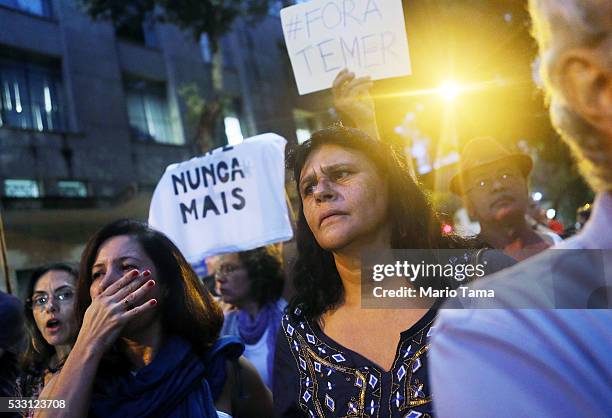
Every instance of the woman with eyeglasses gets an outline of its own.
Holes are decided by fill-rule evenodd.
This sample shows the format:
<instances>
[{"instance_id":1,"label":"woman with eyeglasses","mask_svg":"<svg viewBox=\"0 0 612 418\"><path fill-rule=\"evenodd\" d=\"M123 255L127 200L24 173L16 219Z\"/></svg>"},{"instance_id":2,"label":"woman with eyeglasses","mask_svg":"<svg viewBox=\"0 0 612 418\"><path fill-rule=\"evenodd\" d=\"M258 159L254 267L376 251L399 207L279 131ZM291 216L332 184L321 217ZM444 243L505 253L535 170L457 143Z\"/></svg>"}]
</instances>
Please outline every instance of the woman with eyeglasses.
<instances>
[{"instance_id":1,"label":"woman with eyeglasses","mask_svg":"<svg viewBox=\"0 0 612 418\"><path fill-rule=\"evenodd\" d=\"M251 364L241 357L244 346L233 337L218 338L224 317L221 310L176 246L164 235L141 222L125 219L113 222L101 228L89 240L82 254L76 297L76 315L81 325L76 341L60 372L47 383L40 397L65 401L65 409L36 410L35 417L71 418L84 416L112 418L135 417L174 417L232 418L250 417L255 410L260 417L272 416L272 395L265 387Z\"/></svg>"},{"instance_id":2,"label":"woman with eyeglasses","mask_svg":"<svg viewBox=\"0 0 612 418\"><path fill-rule=\"evenodd\" d=\"M18 385L20 397L37 397L46 383L60 370L74 343L79 330L75 312L75 291L77 276L77 272L67 264L57 263L38 268L31 276L27 289L29 297L26 301L25 317L29 336L28 346L22 360L23 373L19 379Z\"/></svg>"},{"instance_id":3,"label":"woman with eyeglasses","mask_svg":"<svg viewBox=\"0 0 612 418\"><path fill-rule=\"evenodd\" d=\"M225 313L225 319L221 334L237 336L245 343L244 356L253 363L265 384L270 388L272 387L272 371L276 338L280 325L282 313L287 303L281 296L284 284L281 258L274 247L270 246L237 253L224 254L220 258L215 275L217 292L223 302L234 307Z\"/></svg>"}]
</instances>

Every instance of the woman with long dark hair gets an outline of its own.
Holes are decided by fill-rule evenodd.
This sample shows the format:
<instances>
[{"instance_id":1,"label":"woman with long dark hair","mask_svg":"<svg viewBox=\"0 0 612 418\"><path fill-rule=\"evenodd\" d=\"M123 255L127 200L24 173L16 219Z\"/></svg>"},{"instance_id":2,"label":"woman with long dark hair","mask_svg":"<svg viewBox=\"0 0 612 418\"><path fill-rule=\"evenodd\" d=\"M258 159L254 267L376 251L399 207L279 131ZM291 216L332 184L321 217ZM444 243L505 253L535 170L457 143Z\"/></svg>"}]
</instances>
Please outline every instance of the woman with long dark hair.
<instances>
[{"instance_id":1,"label":"woman with long dark hair","mask_svg":"<svg viewBox=\"0 0 612 418\"><path fill-rule=\"evenodd\" d=\"M310 140L297 147L290 161L301 201L296 235L298 255L295 265L294 282L297 296L291 301L282 323L282 336L278 337L274 376L275 411L278 416L352 416L417 417L432 411L426 364L428 347L427 336L441 301L433 298L412 307L409 299L406 304L407 309L365 309L361 307L361 255L393 249L447 249L477 247L480 243L442 234L440 223L427 197L413 178L403 159L385 143L373 140L360 130L334 126L315 133Z\"/></svg>"},{"instance_id":2,"label":"woman with long dark hair","mask_svg":"<svg viewBox=\"0 0 612 418\"><path fill-rule=\"evenodd\" d=\"M70 351L76 339L78 332L78 326L75 310L75 300L76 284L78 275L76 270L67 264L63 263L55 263L36 269L30 277L27 289L28 298L26 299L25 320L28 333L28 345L21 362L23 372L19 379L18 389L21 397L37 397L44 385L48 381L60 370Z\"/></svg>"},{"instance_id":3,"label":"woman with long dark hair","mask_svg":"<svg viewBox=\"0 0 612 418\"><path fill-rule=\"evenodd\" d=\"M262 416L270 416L271 396L252 367L240 357L244 346L233 337L218 338L223 319L221 310L175 245L165 236L140 222L121 220L105 226L90 238L82 255L77 293L77 317L82 324L76 342L60 373L46 385L40 397L65 400L65 408L37 412L39 416L69 417L80 416L115 417L188 417L247 416L250 409L260 410Z\"/></svg>"}]
</instances>

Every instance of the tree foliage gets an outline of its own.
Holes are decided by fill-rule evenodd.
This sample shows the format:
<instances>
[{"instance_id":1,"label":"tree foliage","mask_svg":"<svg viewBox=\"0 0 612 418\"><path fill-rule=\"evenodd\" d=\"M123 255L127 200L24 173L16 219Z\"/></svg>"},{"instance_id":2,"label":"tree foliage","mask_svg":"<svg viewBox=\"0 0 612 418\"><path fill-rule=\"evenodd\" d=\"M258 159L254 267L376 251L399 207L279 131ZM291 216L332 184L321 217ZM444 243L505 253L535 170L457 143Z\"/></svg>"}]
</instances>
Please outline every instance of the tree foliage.
<instances>
[{"instance_id":1,"label":"tree foliage","mask_svg":"<svg viewBox=\"0 0 612 418\"><path fill-rule=\"evenodd\" d=\"M243 17L252 22L266 15L272 6L277 5L278 0L79 0L85 10L92 18L100 20L109 20L117 27L123 26L140 27L146 20L157 22L173 24L192 35L197 43L202 34L207 34L213 54L211 70L212 92L207 100L203 98L196 86L183 86L181 93L185 99L190 110L189 119L197 120L195 136L193 140L202 153L215 145L215 138L219 136L218 121L227 98L223 90L223 67L219 43L220 38L229 31L237 18ZM284 0L280 4L287 5L288 1Z\"/></svg>"},{"instance_id":2,"label":"tree foliage","mask_svg":"<svg viewBox=\"0 0 612 418\"><path fill-rule=\"evenodd\" d=\"M264 16L276 2L275 0L127 0L80 0L89 15L96 19L105 19L110 20L116 24L132 20L142 21L146 16L151 16L157 21L174 24L184 30L192 33L196 40L205 32L208 36L215 49L219 38L231 29L232 24L238 17L242 16L252 20Z\"/></svg>"}]
</instances>

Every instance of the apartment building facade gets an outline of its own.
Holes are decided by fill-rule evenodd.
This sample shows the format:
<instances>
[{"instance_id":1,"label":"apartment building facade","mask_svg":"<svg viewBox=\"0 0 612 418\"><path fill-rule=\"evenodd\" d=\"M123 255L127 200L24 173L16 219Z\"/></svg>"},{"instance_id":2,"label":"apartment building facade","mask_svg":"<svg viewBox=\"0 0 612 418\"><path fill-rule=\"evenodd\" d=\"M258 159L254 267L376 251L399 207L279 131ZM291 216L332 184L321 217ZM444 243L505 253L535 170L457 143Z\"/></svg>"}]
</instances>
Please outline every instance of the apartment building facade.
<instances>
[{"instance_id":1,"label":"apartment building facade","mask_svg":"<svg viewBox=\"0 0 612 418\"><path fill-rule=\"evenodd\" d=\"M190 100L194 94L206 99L212 91L210 46L205 37L198 40L174 26L150 22L122 27L103 21L94 21L84 13L76 0L0 0L0 191L11 283L20 289L32 268L53 261L77 262L88 235L107 222L124 217L146 219L152 191L167 165L190 158L201 153L194 140L197 125ZM328 118L329 99L323 95L315 97L298 97L284 47L278 14L272 13L255 24L239 19L232 30L220 41L224 64L222 89L231 99L223 111L217 146L259 133L271 131L281 134L291 143L304 138Z\"/></svg>"}]
</instances>

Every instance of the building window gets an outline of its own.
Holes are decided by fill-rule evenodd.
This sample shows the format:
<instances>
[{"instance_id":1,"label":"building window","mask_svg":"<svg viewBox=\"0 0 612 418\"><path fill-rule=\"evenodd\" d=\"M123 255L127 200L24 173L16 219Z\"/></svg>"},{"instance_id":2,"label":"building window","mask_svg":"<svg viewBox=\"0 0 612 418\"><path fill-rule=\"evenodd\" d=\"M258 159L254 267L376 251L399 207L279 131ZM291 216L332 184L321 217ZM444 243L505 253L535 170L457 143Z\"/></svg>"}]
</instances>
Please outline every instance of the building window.
<instances>
[{"instance_id":1,"label":"building window","mask_svg":"<svg viewBox=\"0 0 612 418\"><path fill-rule=\"evenodd\" d=\"M20 179L4 179L4 193L6 197L19 198L40 198L40 193L38 183L34 180Z\"/></svg>"},{"instance_id":2,"label":"building window","mask_svg":"<svg viewBox=\"0 0 612 418\"><path fill-rule=\"evenodd\" d=\"M26 12L32 14L40 16L52 17L50 1L48 0L0 0L0 4L14 9Z\"/></svg>"},{"instance_id":3,"label":"building window","mask_svg":"<svg viewBox=\"0 0 612 418\"><path fill-rule=\"evenodd\" d=\"M6 126L43 131L61 131L65 130L63 110L63 87L58 66L35 63L24 60L0 57L0 126Z\"/></svg>"},{"instance_id":4,"label":"building window","mask_svg":"<svg viewBox=\"0 0 612 418\"><path fill-rule=\"evenodd\" d=\"M147 16L143 19L138 15L127 15L115 24L115 32L117 37L128 40L132 42L138 43L150 48L159 48L159 44L156 31L154 20L151 16Z\"/></svg>"},{"instance_id":5,"label":"building window","mask_svg":"<svg viewBox=\"0 0 612 418\"><path fill-rule=\"evenodd\" d=\"M161 83L150 82L142 80L134 80L126 82L126 91L129 121L134 137L139 140L161 142L159 143L180 144L182 139L181 136L173 134L173 125L170 117L168 108L165 84Z\"/></svg>"},{"instance_id":6,"label":"building window","mask_svg":"<svg viewBox=\"0 0 612 418\"><path fill-rule=\"evenodd\" d=\"M81 181L57 181L57 189L60 196L64 197L79 198L83 198L87 197L87 187L85 183Z\"/></svg>"}]
</instances>

